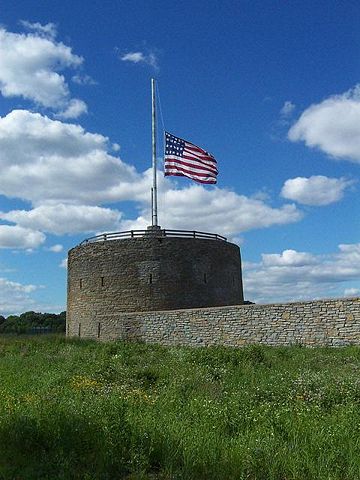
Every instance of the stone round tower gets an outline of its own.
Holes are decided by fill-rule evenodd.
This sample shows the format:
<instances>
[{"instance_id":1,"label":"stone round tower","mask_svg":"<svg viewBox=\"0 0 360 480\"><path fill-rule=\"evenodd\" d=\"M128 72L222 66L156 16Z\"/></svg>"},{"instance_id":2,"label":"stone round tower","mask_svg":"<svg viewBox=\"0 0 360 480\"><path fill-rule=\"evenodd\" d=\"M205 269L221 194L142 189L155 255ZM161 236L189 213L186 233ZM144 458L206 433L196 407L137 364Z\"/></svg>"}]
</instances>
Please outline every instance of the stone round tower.
<instances>
[{"instance_id":1,"label":"stone round tower","mask_svg":"<svg viewBox=\"0 0 360 480\"><path fill-rule=\"evenodd\" d=\"M67 334L79 336L88 329L100 324L103 317L122 312L133 312L183 309L243 304L243 295L240 250L237 245L227 242L225 238L218 235L183 231L160 230L156 232L146 231L136 231L112 234L107 234L89 239L68 252L68 283Z\"/></svg>"}]
</instances>

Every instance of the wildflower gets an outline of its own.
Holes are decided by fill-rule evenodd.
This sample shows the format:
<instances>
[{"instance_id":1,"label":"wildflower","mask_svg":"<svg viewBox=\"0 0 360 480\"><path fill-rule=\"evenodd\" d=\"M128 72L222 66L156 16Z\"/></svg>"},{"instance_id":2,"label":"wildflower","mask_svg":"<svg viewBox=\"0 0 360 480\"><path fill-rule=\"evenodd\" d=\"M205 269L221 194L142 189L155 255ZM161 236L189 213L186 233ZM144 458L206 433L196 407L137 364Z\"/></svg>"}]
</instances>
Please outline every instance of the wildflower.
<instances>
[{"instance_id":1,"label":"wildflower","mask_svg":"<svg viewBox=\"0 0 360 480\"><path fill-rule=\"evenodd\" d=\"M79 375L72 378L70 383L72 387L76 390L87 390L96 389L100 387L101 385L98 381L89 377Z\"/></svg>"}]
</instances>

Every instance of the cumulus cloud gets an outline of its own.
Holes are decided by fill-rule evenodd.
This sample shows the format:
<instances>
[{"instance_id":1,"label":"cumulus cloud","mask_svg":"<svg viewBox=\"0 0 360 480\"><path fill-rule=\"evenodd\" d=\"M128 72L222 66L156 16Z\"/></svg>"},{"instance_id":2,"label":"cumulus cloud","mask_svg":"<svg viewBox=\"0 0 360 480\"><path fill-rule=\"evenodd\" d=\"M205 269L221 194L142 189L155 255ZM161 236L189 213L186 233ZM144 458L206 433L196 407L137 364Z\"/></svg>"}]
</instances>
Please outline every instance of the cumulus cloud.
<instances>
[{"instance_id":1,"label":"cumulus cloud","mask_svg":"<svg viewBox=\"0 0 360 480\"><path fill-rule=\"evenodd\" d=\"M345 189L352 185L355 182L342 178L332 178L324 176L312 176L308 178L300 177L287 180L284 184L281 191L281 196L305 205L324 206L341 200L344 194Z\"/></svg>"},{"instance_id":2,"label":"cumulus cloud","mask_svg":"<svg viewBox=\"0 0 360 480\"><path fill-rule=\"evenodd\" d=\"M38 286L27 284L23 284L16 282L14 282L4 278L0 278L0 314L6 316L12 314L16 314L32 308L35 303L30 294L39 288Z\"/></svg>"},{"instance_id":3,"label":"cumulus cloud","mask_svg":"<svg viewBox=\"0 0 360 480\"><path fill-rule=\"evenodd\" d=\"M56 244L52 246L47 248L47 250L54 253L58 253L63 251L63 245L59 244Z\"/></svg>"},{"instance_id":4,"label":"cumulus cloud","mask_svg":"<svg viewBox=\"0 0 360 480\"><path fill-rule=\"evenodd\" d=\"M155 68L158 68L158 60L156 55L152 52L148 53L150 54L145 54L142 52L136 51L138 52L129 52L121 56L121 61L126 61L137 64L146 64L151 66Z\"/></svg>"},{"instance_id":5,"label":"cumulus cloud","mask_svg":"<svg viewBox=\"0 0 360 480\"><path fill-rule=\"evenodd\" d=\"M114 150L114 145L105 136L87 132L80 126L50 119L46 116L24 110L15 110L0 119L0 166L2 174L0 193L8 197L18 197L31 203L34 208L27 210L15 210L0 213L0 218L23 227L57 234L90 232L125 228L145 228L150 223L150 188L152 181L151 168L142 173L108 152ZM278 208L272 207L267 197L250 198L225 189L215 188L207 189L198 185L181 188L173 181L158 175L160 220L166 228L183 228L216 231L231 236L253 228L261 228L294 222L302 219L302 213L292 204L286 204ZM98 205L124 201L134 201L139 214L135 220L125 220L118 210Z\"/></svg>"},{"instance_id":6,"label":"cumulus cloud","mask_svg":"<svg viewBox=\"0 0 360 480\"><path fill-rule=\"evenodd\" d=\"M124 163L119 159L108 154L109 142L105 136L86 132L80 125L69 124L54 120L42 115L24 110L15 110L0 119L0 164L2 180L0 184L0 193L10 197L18 197L36 204L48 202L90 204L119 200L129 197L130 192L136 191L136 185L141 189L141 178L134 168Z\"/></svg>"},{"instance_id":7,"label":"cumulus cloud","mask_svg":"<svg viewBox=\"0 0 360 480\"><path fill-rule=\"evenodd\" d=\"M65 79L59 72L69 68L78 68L83 62L83 58L73 53L71 48L60 42L55 41L56 30L53 24L44 25L23 21L22 24L32 31L28 33L12 33L0 26L0 90L3 96L8 97L20 96L46 108L52 108L63 112L72 106L73 114L76 110L75 104L71 102L69 89ZM77 102L77 110L79 114L86 112L83 105L81 109Z\"/></svg>"},{"instance_id":8,"label":"cumulus cloud","mask_svg":"<svg viewBox=\"0 0 360 480\"><path fill-rule=\"evenodd\" d=\"M162 188L159 195L160 219L165 228L214 231L227 235L232 239L236 234L252 229L284 224L298 221L302 215L293 205L286 205L280 208L273 208L262 201L252 199L221 189L207 190L201 186L192 186L184 190L174 190L167 185ZM0 218L24 227L40 230L59 235L67 233L83 233L87 232L138 229L146 229L150 221L149 202L141 202L143 212L134 220L124 220L119 210L94 206L61 204L46 204L30 210L15 210L5 213L0 213Z\"/></svg>"},{"instance_id":9,"label":"cumulus cloud","mask_svg":"<svg viewBox=\"0 0 360 480\"><path fill-rule=\"evenodd\" d=\"M112 147L108 139L102 135L87 133L80 125L66 124L39 114L16 109L0 120L0 165L2 173L0 192L9 197L19 197L32 203L36 208L30 211L14 211L2 214L2 218L27 227L58 233L98 230L116 225L120 218L120 211L97 208L92 208L88 206L125 200L131 200L139 203L140 217L131 224L140 228L149 224L149 208L151 177L151 170L141 173L107 152ZM220 188L208 189L196 185L178 190L171 181L159 176L159 206L164 224L171 228L219 229L227 234L296 221L302 217L294 205L285 205L280 208L273 208L261 199L249 198Z\"/></svg>"},{"instance_id":10,"label":"cumulus cloud","mask_svg":"<svg viewBox=\"0 0 360 480\"><path fill-rule=\"evenodd\" d=\"M360 289L358 288L349 288L344 290L344 296L347 297L360 296Z\"/></svg>"},{"instance_id":11,"label":"cumulus cloud","mask_svg":"<svg viewBox=\"0 0 360 480\"><path fill-rule=\"evenodd\" d=\"M43 25L38 22L33 23L26 20L20 20L20 24L26 29L37 33L38 35L46 37L53 39L56 37L57 33L57 29L55 24L50 22L50 23Z\"/></svg>"},{"instance_id":12,"label":"cumulus cloud","mask_svg":"<svg viewBox=\"0 0 360 480\"><path fill-rule=\"evenodd\" d=\"M72 77L72 81L77 84L80 85L96 85L97 82L91 77L89 75L85 74L77 74L73 76Z\"/></svg>"},{"instance_id":13,"label":"cumulus cloud","mask_svg":"<svg viewBox=\"0 0 360 480\"><path fill-rule=\"evenodd\" d=\"M332 157L345 159L360 163L360 84L341 95L334 95L317 104L312 105L304 111L300 117L288 132L288 136L291 141L304 141L308 147L317 148L321 150Z\"/></svg>"},{"instance_id":14,"label":"cumulus cloud","mask_svg":"<svg viewBox=\"0 0 360 480\"><path fill-rule=\"evenodd\" d=\"M40 231L22 227L17 225L14 226L10 225L0 225L0 248L25 249L33 249L38 247L43 244L46 238L44 234Z\"/></svg>"},{"instance_id":15,"label":"cumulus cloud","mask_svg":"<svg viewBox=\"0 0 360 480\"><path fill-rule=\"evenodd\" d=\"M243 267L244 273L244 286L246 298L260 303L264 303L321 298L335 296L342 296L345 283L360 281L360 243L357 244L340 244L337 252L326 255L315 255L305 252L298 252L294 250L286 250L279 254L263 254L261 262L257 263L244 263ZM349 286L346 288L355 288Z\"/></svg>"},{"instance_id":16,"label":"cumulus cloud","mask_svg":"<svg viewBox=\"0 0 360 480\"><path fill-rule=\"evenodd\" d=\"M290 117L294 111L296 107L297 106L290 101L285 101L280 111L280 115L283 117Z\"/></svg>"},{"instance_id":17,"label":"cumulus cloud","mask_svg":"<svg viewBox=\"0 0 360 480\"><path fill-rule=\"evenodd\" d=\"M279 208L274 208L268 205L264 201L251 198L224 189L216 188L210 190L198 185L194 185L181 189L173 189L170 184L160 188L159 202L160 222L168 228L175 229L203 230L217 232L230 236L252 229L261 228L295 222L302 218L302 213L293 205L285 205ZM120 222L123 229L143 229L149 224L150 212L147 204L135 221L131 220Z\"/></svg>"},{"instance_id":18,"label":"cumulus cloud","mask_svg":"<svg viewBox=\"0 0 360 480\"><path fill-rule=\"evenodd\" d=\"M65 109L57 114L56 116L59 118L68 119L72 119L77 118L81 115L85 113L87 113L87 106L85 102L79 99L71 99Z\"/></svg>"},{"instance_id":19,"label":"cumulus cloud","mask_svg":"<svg viewBox=\"0 0 360 480\"><path fill-rule=\"evenodd\" d=\"M60 269L61 268L67 269L68 265L68 258L64 258L59 265Z\"/></svg>"},{"instance_id":20,"label":"cumulus cloud","mask_svg":"<svg viewBox=\"0 0 360 480\"><path fill-rule=\"evenodd\" d=\"M262 259L263 265L267 267L286 266L299 266L312 265L316 262L316 258L311 254L303 252L298 252L289 248L288 250L284 250L281 254L263 254Z\"/></svg>"},{"instance_id":21,"label":"cumulus cloud","mask_svg":"<svg viewBox=\"0 0 360 480\"><path fill-rule=\"evenodd\" d=\"M119 211L107 208L103 208L96 206L57 204L55 205L46 205L40 206L31 210L15 210L5 213L0 213L0 218L24 227L43 231L59 235L68 233L73 234L85 232L92 232L101 229L115 230L119 222L121 214Z\"/></svg>"}]
</instances>

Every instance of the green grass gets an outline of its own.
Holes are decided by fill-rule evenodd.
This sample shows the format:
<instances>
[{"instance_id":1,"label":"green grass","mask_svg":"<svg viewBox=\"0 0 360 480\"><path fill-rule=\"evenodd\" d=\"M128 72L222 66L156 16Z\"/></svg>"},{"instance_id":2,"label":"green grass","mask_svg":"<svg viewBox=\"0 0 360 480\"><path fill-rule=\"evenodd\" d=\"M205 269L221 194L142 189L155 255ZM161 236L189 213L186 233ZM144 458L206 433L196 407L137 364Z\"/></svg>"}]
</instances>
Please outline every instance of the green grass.
<instances>
[{"instance_id":1,"label":"green grass","mask_svg":"<svg viewBox=\"0 0 360 480\"><path fill-rule=\"evenodd\" d=\"M336 349L277 348L254 346L241 349L227 348L173 348L140 344L113 343L103 344L87 341L68 340L60 337L4 338L0 339L0 479L67 479L220 479L343 480L360 478L360 349L355 347Z\"/></svg>"}]
</instances>

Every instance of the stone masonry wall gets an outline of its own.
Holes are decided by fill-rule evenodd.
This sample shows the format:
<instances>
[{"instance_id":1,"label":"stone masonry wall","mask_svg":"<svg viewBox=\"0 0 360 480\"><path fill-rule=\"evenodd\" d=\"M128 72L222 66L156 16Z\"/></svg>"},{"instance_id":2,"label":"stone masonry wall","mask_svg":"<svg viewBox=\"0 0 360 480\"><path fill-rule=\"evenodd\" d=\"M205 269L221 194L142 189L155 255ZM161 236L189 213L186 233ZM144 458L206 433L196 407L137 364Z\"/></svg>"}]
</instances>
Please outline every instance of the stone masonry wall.
<instances>
[{"instance_id":1,"label":"stone masonry wall","mask_svg":"<svg viewBox=\"0 0 360 480\"><path fill-rule=\"evenodd\" d=\"M300 344L310 346L325 346L360 345L360 297L349 299L325 300L269 305L243 305L194 309L128 313L113 313L94 319L89 316L85 321L83 317L81 323L69 323L67 332L69 336L76 336L104 340L114 340L119 339L167 345L205 346L214 345L241 346L248 344L285 345Z\"/></svg>"},{"instance_id":2,"label":"stone masonry wall","mask_svg":"<svg viewBox=\"0 0 360 480\"><path fill-rule=\"evenodd\" d=\"M70 325L80 324L84 325L90 320L97 326L104 315L112 314L117 315L121 312L134 312L182 309L241 304L243 300L240 251L238 246L226 241L192 238L150 237L143 237L92 243L78 246L69 251L68 260L68 278L67 315Z\"/></svg>"}]
</instances>

